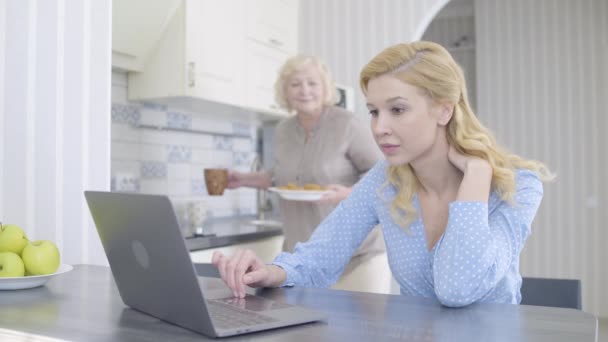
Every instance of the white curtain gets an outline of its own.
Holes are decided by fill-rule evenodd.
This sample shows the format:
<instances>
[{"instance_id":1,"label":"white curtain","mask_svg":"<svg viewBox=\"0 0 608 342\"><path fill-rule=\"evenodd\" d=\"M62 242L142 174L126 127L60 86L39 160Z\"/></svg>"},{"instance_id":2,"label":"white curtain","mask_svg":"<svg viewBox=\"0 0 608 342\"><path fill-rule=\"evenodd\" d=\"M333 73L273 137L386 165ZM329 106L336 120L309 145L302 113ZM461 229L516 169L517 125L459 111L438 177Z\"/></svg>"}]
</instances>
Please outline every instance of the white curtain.
<instances>
[{"instance_id":1,"label":"white curtain","mask_svg":"<svg viewBox=\"0 0 608 342\"><path fill-rule=\"evenodd\" d=\"M108 264L83 196L83 191L87 189L108 190L110 183L111 32L111 0L0 0L0 221L22 225L31 240L48 239L56 242L62 254L62 262L72 264L83 263Z\"/></svg>"}]
</instances>

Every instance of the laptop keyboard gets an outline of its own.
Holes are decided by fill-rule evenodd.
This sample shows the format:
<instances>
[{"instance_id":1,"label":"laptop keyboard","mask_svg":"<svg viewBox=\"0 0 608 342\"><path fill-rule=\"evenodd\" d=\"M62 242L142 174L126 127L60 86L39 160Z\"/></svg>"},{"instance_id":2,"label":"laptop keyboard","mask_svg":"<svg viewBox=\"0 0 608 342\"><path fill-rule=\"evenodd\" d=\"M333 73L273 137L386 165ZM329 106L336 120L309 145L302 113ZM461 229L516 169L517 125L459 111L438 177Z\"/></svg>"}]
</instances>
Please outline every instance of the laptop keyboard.
<instances>
[{"instance_id":1,"label":"laptop keyboard","mask_svg":"<svg viewBox=\"0 0 608 342\"><path fill-rule=\"evenodd\" d=\"M232 329L268 323L277 322L278 320L258 313L216 300L208 300L207 303L214 324L217 328L226 329Z\"/></svg>"}]
</instances>

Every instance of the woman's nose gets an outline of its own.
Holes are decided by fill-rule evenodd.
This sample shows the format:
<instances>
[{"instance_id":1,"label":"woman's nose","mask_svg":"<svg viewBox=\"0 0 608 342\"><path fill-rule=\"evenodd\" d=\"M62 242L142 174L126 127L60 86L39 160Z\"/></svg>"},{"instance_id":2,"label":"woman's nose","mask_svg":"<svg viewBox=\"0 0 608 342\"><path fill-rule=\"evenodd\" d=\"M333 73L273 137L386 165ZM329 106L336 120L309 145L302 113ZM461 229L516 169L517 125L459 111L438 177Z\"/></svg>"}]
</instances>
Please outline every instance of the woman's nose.
<instances>
[{"instance_id":1,"label":"woman's nose","mask_svg":"<svg viewBox=\"0 0 608 342\"><path fill-rule=\"evenodd\" d=\"M389 119L386 115L378 114L378 116L372 119L372 129L374 134L377 135L386 135L391 133L391 124Z\"/></svg>"},{"instance_id":2,"label":"woman's nose","mask_svg":"<svg viewBox=\"0 0 608 342\"><path fill-rule=\"evenodd\" d=\"M302 84L299 89L301 93L307 93L309 90L309 86L305 84Z\"/></svg>"}]
</instances>

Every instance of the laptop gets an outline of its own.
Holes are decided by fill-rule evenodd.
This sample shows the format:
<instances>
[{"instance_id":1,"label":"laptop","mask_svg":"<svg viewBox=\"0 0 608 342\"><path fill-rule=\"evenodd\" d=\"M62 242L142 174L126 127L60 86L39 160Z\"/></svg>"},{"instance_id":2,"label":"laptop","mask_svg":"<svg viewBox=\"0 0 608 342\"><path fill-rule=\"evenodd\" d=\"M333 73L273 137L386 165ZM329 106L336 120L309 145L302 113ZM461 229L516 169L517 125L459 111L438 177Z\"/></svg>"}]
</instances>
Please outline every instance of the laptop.
<instances>
[{"instance_id":1,"label":"laptop","mask_svg":"<svg viewBox=\"0 0 608 342\"><path fill-rule=\"evenodd\" d=\"M113 274L121 298L127 306L165 321L211 337L222 337L323 320L327 318L326 314L248 294L242 299L234 298L231 291L219 279L201 278L197 275L171 203L167 196L85 191L85 196ZM206 285L205 279L215 281L215 288Z\"/></svg>"}]
</instances>

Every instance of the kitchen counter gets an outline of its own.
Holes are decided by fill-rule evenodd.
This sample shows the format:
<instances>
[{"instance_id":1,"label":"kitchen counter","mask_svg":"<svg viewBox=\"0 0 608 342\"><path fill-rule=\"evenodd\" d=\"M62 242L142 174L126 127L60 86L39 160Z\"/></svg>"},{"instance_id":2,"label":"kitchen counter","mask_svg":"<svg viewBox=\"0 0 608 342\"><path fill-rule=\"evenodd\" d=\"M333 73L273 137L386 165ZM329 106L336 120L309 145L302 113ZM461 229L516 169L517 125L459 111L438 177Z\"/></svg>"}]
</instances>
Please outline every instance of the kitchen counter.
<instances>
[{"instance_id":1,"label":"kitchen counter","mask_svg":"<svg viewBox=\"0 0 608 342\"><path fill-rule=\"evenodd\" d=\"M207 224L204 228L206 235L186 237L186 245L189 251L196 251L250 242L281 235L283 234L282 228L273 221L262 221L256 224L251 223L256 219L248 216L244 217L223 219L218 219Z\"/></svg>"}]
</instances>

